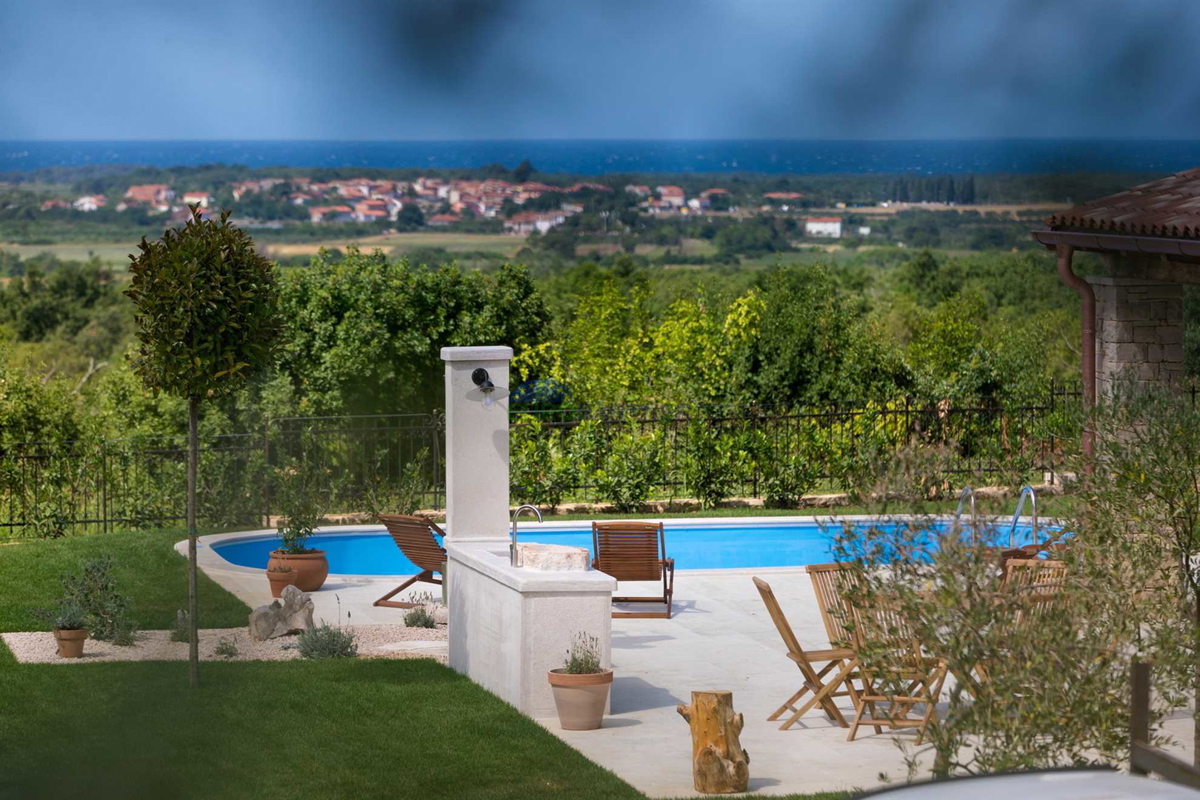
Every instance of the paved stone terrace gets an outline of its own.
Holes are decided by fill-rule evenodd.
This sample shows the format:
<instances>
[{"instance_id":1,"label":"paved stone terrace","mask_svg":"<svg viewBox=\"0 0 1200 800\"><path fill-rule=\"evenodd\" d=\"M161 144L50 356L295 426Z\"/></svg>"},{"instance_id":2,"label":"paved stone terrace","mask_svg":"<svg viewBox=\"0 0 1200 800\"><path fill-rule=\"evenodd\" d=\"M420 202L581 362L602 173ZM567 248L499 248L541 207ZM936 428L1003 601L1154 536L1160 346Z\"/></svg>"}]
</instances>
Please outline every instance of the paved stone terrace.
<instances>
[{"instance_id":1,"label":"paved stone terrace","mask_svg":"<svg viewBox=\"0 0 1200 800\"><path fill-rule=\"evenodd\" d=\"M672 619L614 619L611 663L615 671L610 713L601 730L582 732L560 731L557 719L538 720L553 734L652 797L698 796L692 785L690 733L675 707L690 700L691 690L732 689L735 709L745 715L742 743L751 756L751 792L770 795L877 786L881 772L902 780L905 760L896 739L912 737L912 732L877 734L865 727L855 742L846 742L846 732L815 710L786 732L765 718L800 686L800 672L790 660L750 578L755 574L770 583L802 646L813 650L828 646L809 578L802 568L767 568L755 570L679 571L676 578L676 613ZM314 593L317 619L337 620L339 599L343 622L348 614L354 625L395 623L401 610L371 607L372 601L398 583L396 579L331 578L323 591ZM201 557L206 573L254 607L270 600L269 591L262 573L239 568L223 569ZM1191 719L1183 715L1169 722L1168 729L1180 742L1179 752L1191 758ZM622 591L641 593L638 584L622 584ZM850 713L848 698L840 698L844 712ZM415 591L438 591L438 587L417 587Z\"/></svg>"}]
</instances>

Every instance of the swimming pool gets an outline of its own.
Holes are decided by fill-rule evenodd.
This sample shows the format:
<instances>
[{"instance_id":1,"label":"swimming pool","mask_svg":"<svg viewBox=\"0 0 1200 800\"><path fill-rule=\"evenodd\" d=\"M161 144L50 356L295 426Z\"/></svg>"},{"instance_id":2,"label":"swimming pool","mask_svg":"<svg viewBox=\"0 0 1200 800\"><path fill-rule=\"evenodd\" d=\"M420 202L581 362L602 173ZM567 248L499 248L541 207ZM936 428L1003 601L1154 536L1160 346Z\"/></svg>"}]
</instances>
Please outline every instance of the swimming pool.
<instances>
[{"instance_id":1,"label":"swimming pool","mask_svg":"<svg viewBox=\"0 0 1200 800\"><path fill-rule=\"evenodd\" d=\"M722 569L799 566L836 560L832 552L834 535L841 522L807 518L743 518L739 520L665 520L667 553L675 559L677 569ZM354 575L402 575L421 571L406 559L380 525L339 529L337 533L320 531L308 540L308 546L326 551L331 573ZM270 551L278 547L278 539L267 532L212 544L213 551L234 565L265 569ZM590 523L522 523L519 535L521 541L591 547ZM1030 525L1017 525L1016 544L1032 542ZM899 521L888 523L863 519L853 524L887 526L905 524ZM938 520L938 527L949 527L950 519ZM1007 533L1007 521L1000 526Z\"/></svg>"}]
</instances>

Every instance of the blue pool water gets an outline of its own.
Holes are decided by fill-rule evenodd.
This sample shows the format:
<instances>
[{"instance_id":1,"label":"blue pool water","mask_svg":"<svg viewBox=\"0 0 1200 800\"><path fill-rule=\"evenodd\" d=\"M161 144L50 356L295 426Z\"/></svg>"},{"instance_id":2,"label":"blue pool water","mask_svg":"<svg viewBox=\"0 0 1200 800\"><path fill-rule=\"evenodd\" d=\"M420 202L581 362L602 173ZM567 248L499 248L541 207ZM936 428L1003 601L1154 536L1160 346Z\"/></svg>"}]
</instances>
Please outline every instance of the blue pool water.
<instances>
[{"instance_id":1,"label":"blue pool water","mask_svg":"<svg viewBox=\"0 0 1200 800\"><path fill-rule=\"evenodd\" d=\"M668 555L675 559L677 569L714 569L795 566L833 561L832 545L836 529L812 520L790 521L732 525L697 525L686 522L666 523L666 546ZM403 556L389 536L382 529L367 529L362 532L312 536L307 546L326 551L332 574L397 575L416 573L420 570ZM275 536L216 544L213 549L230 563L246 567L265 568L271 551L279 545ZM521 526L520 541L568 545L591 548L590 524L582 523L577 527L540 527L533 523ZM1015 542L1019 545L1032 541L1029 527L1018 527Z\"/></svg>"}]
</instances>

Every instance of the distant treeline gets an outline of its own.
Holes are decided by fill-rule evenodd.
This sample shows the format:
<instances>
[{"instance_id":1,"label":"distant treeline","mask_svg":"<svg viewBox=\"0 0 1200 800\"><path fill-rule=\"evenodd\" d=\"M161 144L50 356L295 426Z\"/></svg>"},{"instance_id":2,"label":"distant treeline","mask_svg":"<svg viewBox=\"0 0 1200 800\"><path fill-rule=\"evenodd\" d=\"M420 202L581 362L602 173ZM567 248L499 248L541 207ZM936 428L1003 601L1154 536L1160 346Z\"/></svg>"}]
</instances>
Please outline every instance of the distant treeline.
<instances>
[{"instance_id":1,"label":"distant treeline","mask_svg":"<svg viewBox=\"0 0 1200 800\"><path fill-rule=\"evenodd\" d=\"M728 189L743 206L769 192L798 192L804 195L796 206L821 206L839 202L850 204L876 204L884 201L982 203L1084 202L1160 177L1162 173L1075 173L1027 175L998 173L946 175L880 174L768 175L753 173L633 173L592 176L538 172L534 165L525 162L514 167L494 164L476 169L393 169L354 167L322 168L267 167L259 168L223 164L163 168L139 166L97 165L46 168L27 172L0 172L0 183L26 185L32 188L61 187L61 192L120 194L132 183L168 183L178 191L213 191L232 182L254 178L304 176L323 181L361 177L409 181L421 176L469 179L497 178L517 182L530 179L554 185L566 185L582 181L600 182L618 189L628 184L660 185L669 184L681 186L689 197L713 186Z\"/></svg>"}]
</instances>

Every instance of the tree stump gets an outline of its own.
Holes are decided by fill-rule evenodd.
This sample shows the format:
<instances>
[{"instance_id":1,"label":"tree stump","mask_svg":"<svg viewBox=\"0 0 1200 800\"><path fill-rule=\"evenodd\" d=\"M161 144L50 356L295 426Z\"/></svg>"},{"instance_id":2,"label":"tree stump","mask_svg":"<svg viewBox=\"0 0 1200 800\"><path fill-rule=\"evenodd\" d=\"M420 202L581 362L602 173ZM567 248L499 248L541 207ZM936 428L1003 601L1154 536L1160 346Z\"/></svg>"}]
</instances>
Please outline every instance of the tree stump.
<instances>
[{"instance_id":1,"label":"tree stump","mask_svg":"<svg viewBox=\"0 0 1200 800\"><path fill-rule=\"evenodd\" d=\"M693 747L693 773L695 790L705 793L734 793L747 791L749 778L749 756L740 746L739 735L743 727L743 715L733 711L732 691L693 692L691 705L680 704L676 710L690 725Z\"/></svg>"}]
</instances>

